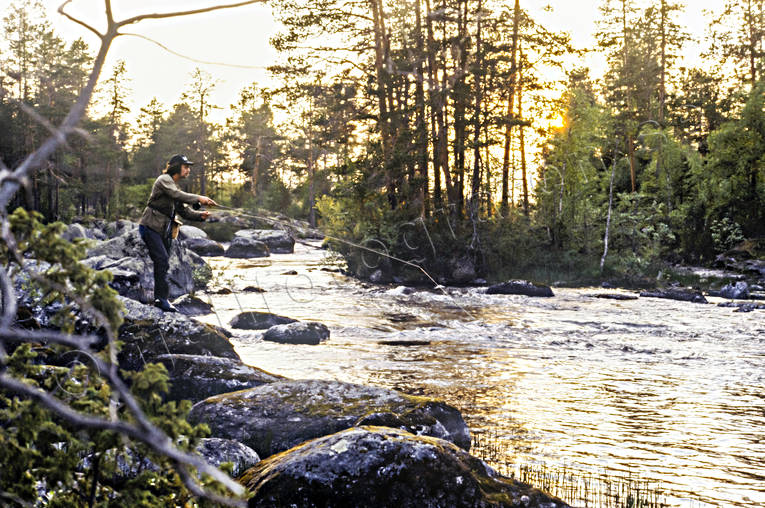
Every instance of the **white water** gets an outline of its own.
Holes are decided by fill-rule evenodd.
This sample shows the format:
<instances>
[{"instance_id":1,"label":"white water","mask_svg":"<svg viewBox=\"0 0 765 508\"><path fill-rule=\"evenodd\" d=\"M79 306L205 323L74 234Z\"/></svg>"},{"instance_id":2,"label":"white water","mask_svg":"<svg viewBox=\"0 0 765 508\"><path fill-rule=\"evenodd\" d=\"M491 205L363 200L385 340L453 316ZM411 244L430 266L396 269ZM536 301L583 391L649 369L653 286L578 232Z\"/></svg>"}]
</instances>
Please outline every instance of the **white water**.
<instances>
[{"instance_id":1,"label":"white water","mask_svg":"<svg viewBox=\"0 0 765 508\"><path fill-rule=\"evenodd\" d=\"M555 289L556 298L534 299L521 296L487 295L479 289L420 290L408 296L399 288L369 286L320 268L329 266L324 251L296 244L296 254L251 260L210 259L218 285L232 288L233 295L208 295L217 311L202 320L225 326L238 312L250 310L268 311L302 320L320 321L331 328L331 340L318 346L291 346L261 341L261 332L234 330L232 341L244 362L292 378L332 379L381 386L440 398L460 409L473 432L496 436L505 446L506 462L541 463L587 472L607 471L609 475L637 475L651 482L658 482L672 506L765 506L765 311L734 313L730 308L646 298L626 302L593 298L598 289ZM245 293L240 290L253 284L267 290L263 293ZM405 341L411 345L384 345L382 341ZM293 269L298 275L283 275Z\"/></svg>"}]
</instances>

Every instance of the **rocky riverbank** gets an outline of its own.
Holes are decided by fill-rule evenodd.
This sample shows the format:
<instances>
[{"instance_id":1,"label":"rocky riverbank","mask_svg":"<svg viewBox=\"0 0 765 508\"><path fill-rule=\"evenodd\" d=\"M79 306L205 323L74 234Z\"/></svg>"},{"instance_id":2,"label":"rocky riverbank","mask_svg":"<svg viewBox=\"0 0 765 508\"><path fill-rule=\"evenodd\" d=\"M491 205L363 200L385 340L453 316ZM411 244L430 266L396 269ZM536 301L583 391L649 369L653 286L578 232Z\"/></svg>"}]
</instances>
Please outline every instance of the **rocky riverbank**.
<instances>
[{"instance_id":1,"label":"rocky riverbank","mask_svg":"<svg viewBox=\"0 0 765 508\"><path fill-rule=\"evenodd\" d=\"M324 506L330 501L346 506L566 506L564 502L511 479L502 477L480 460L469 455L470 433L459 410L441 401L407 395L392 390L341 382L286 379L243 363L229 341L230 332L224 328L204 324L182 313L164 313L145 303L153 292L152 267L134 222L100 223L96 221L86 224L72 224L65 233L70 240L82 238L92 240L85 264L99 270L109 270L115 275L111 284L120 294L125 316L117 338L123 343L119 356L120 367L129 370L141 370L149 363L162 363L168 370L172 387L166 399L195 401L189 421L208 423L213 437L202 442L197 451L213 463L234 462L234 474L254 494L249 506ZM170 275L171 294L176 297L206 288L212 273L202 257L212 253L236 258L268 256L272 252L289 252L295 242L288 233L252 227L240 228L226 248L195 227L184 226L182 237L173 248ZM248 328L262 328L272 341L314 345L329 339L330 329L321 323L299 322L280 316L245 311L236 321ZM19 319L29 328L52 326L51 317L58 309L37 304L33 295L25 293L23 279L15 284L19 297ZM204 312L203 302L185 299L188 314ZM133 466L125 464L123 474L129 478Z\"/></svg>"}]
</instances>

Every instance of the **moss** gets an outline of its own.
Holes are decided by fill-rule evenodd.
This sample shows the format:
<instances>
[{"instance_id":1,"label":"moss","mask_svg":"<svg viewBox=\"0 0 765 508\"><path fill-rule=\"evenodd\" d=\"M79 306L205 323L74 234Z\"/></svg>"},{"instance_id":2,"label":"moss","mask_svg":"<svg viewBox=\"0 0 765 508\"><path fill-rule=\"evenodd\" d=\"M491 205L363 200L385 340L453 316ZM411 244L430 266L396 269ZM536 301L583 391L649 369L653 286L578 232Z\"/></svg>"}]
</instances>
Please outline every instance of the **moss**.
<instances>
[{"instance_id":1,"label":"moss","mask_svg":"<svg viewBox=\"0 0 765 508\"><path fill-rule=\"evenodd\" d=\"M210 239L220 242L229 242L234 238L236 231L240 230L242 227L235 224L224 222L215 222L209 223L205 222L200 225L199 228L205 231Z\"/></svg>"},{"instance_id":2,"label":"moss","mask_svg":"<svg viewBox=\"0 0 765 508\"><path fill-rule=\"evenodd\" d=\"M206 288L209 282L211 281L213 274L211 267L205 263L195 267L192 272L192 277L194 289L201 289Z\"/></svg>"}]
</instances>

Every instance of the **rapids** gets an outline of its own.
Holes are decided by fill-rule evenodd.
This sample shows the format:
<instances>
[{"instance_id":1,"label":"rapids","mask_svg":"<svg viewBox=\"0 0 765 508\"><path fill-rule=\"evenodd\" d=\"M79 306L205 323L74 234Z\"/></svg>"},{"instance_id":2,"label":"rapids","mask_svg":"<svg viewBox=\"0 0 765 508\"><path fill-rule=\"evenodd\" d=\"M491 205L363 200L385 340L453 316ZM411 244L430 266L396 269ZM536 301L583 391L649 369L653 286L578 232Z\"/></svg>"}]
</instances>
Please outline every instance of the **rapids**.
<instances>
[{"instance_id":1,"label":"rapids","mask_svg":"<svg viewBox=\"0 0 765 508\"><path fill-rule=\"evenodd\" d=\"M230 287L234 293L201 295L212 302L216 311L201 320L224 326L240 311L251 310L268 311L297 319L324 322L331 330L330 340L318 346L292 346L261 341L262 332L232 329L232 342L244 362L290 378L332 379L379 386L440 398L461 410L473 434L487 436L502 444L503 463L544 464L576 471L638 477L659 486L671 506L765 506L765 310L737 314L730 308L646 298L624 301L593 298L600 288L554 289L556 297L536 299L521 296L487 295L482 288L419 289L411 293L403 287L368 285L337 273L337 259L314 245L296 244L295 253L248 260L208 258L215 275L212 287ZM248 286L261 287L264 293L242 292Z\"/></svg>"}]
</instances>

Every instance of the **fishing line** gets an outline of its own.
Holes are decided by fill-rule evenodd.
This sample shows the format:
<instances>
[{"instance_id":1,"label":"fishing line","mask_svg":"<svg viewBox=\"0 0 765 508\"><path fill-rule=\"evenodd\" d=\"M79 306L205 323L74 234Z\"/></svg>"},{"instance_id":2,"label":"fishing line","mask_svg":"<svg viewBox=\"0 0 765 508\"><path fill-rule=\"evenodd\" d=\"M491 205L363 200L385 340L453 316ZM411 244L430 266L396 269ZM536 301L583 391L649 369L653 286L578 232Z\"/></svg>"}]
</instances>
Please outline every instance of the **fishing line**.
<instances>
[{"instance_id":1,"label":"fishing line","mask_svg":"<svg viewBox=\"0 0 765 508\"><path fill-rule=\"evenodd\" d=\"M327 239L370 252L376 254L415 268L423 273L443 295L448 296L456 306L472 319L478 319L473 314L461 305L457 301L452 295L445 291L444 286L440 284L421 266L411 262L366 246L347 240L328 235L324 235ZM242 216L264 221L268 223L283 226L290 230L295 228L285 220L275 219L243 211L242 209L229 207L222 205L217 205L217 208L234 212ZM323 250L322 248L301 240L294 238L295 242L317 250Z\"/></svg>"}]
</instances>

